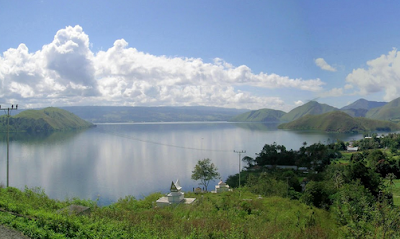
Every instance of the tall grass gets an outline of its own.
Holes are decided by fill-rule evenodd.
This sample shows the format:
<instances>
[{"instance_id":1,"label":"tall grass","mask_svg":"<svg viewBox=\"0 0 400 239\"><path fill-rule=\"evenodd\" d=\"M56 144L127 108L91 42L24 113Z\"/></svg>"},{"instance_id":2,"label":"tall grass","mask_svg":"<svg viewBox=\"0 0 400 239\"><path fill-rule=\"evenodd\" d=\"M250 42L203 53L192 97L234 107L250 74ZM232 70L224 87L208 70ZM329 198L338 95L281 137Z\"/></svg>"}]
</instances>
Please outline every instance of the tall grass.
<instances>
[{"instance_id":1,"label":"tall grass","mask_svg":"<svg viewBox=\"0 0 400 239\"><path fill-rule=\"evenodd\" d=\"M162 195L158 193L152 194L139 201L130 195L108 206L98 207L95 201L74 199L61 201L51 199L41 190L37 188L21 191L15 188L0 188L0 223L13 227L32 238L67 238L71 237L80 238L337 238L341 236L341 231L330 217L327 211L308 206L297 201L279 197L269 197L261 198L245 189L221 194L199 194L187 193L186 197L196 197L196 202L191 205L179 205L160 208L154 207L154 202ZM72 204L79 204L91 207L91 214L86 216L71 215L67 213L60 213L59 210Z\"/></svg>"}]
</instances>

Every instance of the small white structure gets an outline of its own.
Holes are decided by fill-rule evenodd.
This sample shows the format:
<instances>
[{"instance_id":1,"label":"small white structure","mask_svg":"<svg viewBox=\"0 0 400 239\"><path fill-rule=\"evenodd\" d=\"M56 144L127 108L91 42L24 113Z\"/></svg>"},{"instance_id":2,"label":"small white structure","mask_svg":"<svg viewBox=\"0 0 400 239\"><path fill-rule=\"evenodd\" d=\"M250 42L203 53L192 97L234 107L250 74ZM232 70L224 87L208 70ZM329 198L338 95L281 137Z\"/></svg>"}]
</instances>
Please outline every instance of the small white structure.
<instances>
[{"instance_id":1,"label":"small white structure","mask_svg":"<svg viewBox=\"0 0 400 239\"><path fill-rule=\"evenodd\" d=\"M347 151L350 152L354 152L358 151L358 147L347 146Z\"/></svg>"},{"instance_id":2,"label":"small white structure","mask_svg":"<svg viewBox=\"0 0 400 239\"><path fill-rule=\"evenodd\" d=\"M222 181L222 178L219 183L217 183L219 184L215 186L215 191L212 191L212 193L220 193L228 191L232 191L231 190L229 187L229 185L228 185Z\"/></svg>"},{"instance_id":3,"label":"small white structure","mask_svg":"<svg viewBox=\"0 0 400 239\"><path fill-rule=\"evenodd\" d=\"M168 205L177 204L181 203L190 204L194 202L196 198L184 198L184 194L185 193L181 192L182 187L179 185L179 181L178 179L175 183L172 181L170 189L170 193L165 197L162 197L156 201L157 206L160 207L166 206Z\"/></svg>"}]
</instances>

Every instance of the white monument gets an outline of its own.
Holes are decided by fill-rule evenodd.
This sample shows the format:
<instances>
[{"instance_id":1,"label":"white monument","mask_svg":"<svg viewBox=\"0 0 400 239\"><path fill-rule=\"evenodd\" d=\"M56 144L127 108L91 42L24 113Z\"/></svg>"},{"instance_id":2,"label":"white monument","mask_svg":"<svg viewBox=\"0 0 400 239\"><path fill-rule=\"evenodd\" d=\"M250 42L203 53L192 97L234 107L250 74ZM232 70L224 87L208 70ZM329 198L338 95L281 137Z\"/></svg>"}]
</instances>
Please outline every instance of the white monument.
<instances>
[{"instance_id":1,"label":"white monument","mask_svg":"<svg viewBox=\"0 0 400 239\"><path fill-rule=\"evenodd\" d=\"M179 181L178 179L175 183L172 181L170 189L170 193L165 197L162 197L156 201L156 203L158 207L162 207L168 205L177 204L181 203L190 204L194 202L196 198L184 198L184 194L185 193L181 192L182 187L179 185Z\"/></svg>"},{"instance_id":2,"label":"white monument","mask_svg":"<svg viewBox=\"0 0 400 239\"><path fill-rule=\"evenodd\" d=\"M217 183L219 184L215 186L215 191L212 192L215 193L220 193L228 191L232 191L231 190L229 187L229 185L228 185L222 181L222 178L219 183Z\"/></svg>"}]
</instances>

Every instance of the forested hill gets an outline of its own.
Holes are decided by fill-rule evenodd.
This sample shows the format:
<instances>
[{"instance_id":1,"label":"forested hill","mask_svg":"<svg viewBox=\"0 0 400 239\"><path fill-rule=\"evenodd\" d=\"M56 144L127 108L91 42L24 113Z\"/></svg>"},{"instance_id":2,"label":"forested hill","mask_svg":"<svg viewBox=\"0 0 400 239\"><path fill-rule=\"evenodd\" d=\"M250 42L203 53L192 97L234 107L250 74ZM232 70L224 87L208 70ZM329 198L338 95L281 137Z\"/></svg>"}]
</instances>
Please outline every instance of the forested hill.
<instances>
[{"instance_id":1,"label":"forested hill","mask_svg":"<svg viewBox=\"0 0 400 239\"><path fill-rule=\"evenodd\" d=\"M88 121L95 123L110 123L133 122L173 122L196 121L226 121L239 114L250 111L246 109L236 109L215 107L197 106L167 107L168 106L160 107L143 107L121 106L73 106L69 107L60 107L63 109L67 110Z\"/></svg>"},{"instance_id":2,"label":"forested hill","mask_svg":"<svg viewBox=\"0 0 400 239\"><path fill-rule=\"evenodd\" d=\"M43 109L39 110L25 110L18 114L14 116L10 117L9 122L10 131L16 131L39 132L60 131L74 129L80 129L84 128L93 127L93 124L82 119L72 113L65 110L53 107ZM3 115L0 119L0 132L5 132L7 129L7 116Z\"/></svg>"},{"instance_id":3,"label":"forested hill","mask_svg":"<svg viewBox=\"0 0 400 239\"><path fill-rule=\"evenodd\" d=\"M391 101L383 106L369 110L366 115L367 118L377 119L394 121L395 122L400 122L400 98L398 98Z\"/></svg>"},{"instance_id":4,"label":"forested hill","mask_svg":"<svg viewBox=\"0 0 400 239\"><path fill-rule=\"evenodd\" d=\"M343 112L337 111L330 112L320 115L308 115L291 122L279 125L278 128L285 129L308 130L318 130L328 132L353 132L376 131L387 131L400 130L400 125L392 122L387 121L375 120L364 118L358 117L354 118L347 114Z\"/></svg>"},{"instance_id":5,"label":"forested hill","mask_svg":"<svg viewBox=\"0 0 400 239\"><path fill-rule=\"evenodd\" d=\"M238 122L279 122L281 117L285 114L287 114L283 111L270 109L259 109L261 110L256 110L247 112L234 117L229 121Z\"/></svg>"},{"instance_id":6,"label":"forested hill","mask_svg":"<svg viewBox=\"0 0 400 239\"><path fill-rule=\"evenodd\" d=\"M326 104L321 104L315 101L311 101L301 106L295 108L286 114L281 117L281 121L285 122L289 122L300 118L303 116L308 115L318 115L333 111L337 111L338 109L334 107L330 106Z\"/></svg>"}]
</instances>

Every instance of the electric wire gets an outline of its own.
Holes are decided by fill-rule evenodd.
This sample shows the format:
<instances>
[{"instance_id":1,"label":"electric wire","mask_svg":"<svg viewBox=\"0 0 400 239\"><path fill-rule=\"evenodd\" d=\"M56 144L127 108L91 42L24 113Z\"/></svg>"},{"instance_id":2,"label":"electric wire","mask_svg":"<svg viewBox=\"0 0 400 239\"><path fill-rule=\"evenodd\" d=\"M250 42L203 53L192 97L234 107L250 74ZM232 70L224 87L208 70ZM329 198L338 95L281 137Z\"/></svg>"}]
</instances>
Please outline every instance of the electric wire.
<instances>
[{"instance_id":1,"label":"electric wire","mask_svg":"<svg viewBox=\"0 0 400 239\"><path fill-rule=\"evenodd\" d=\"M162 146L177 148L188 150L206 151L209 152L233 152L232 150L218 149L207 149L191 147L182 146L170 144L154 141L141 139L139 138L113 132L107 131L109 132L107 132L103 130L99 130L100 133L112 135L124 138L141 142L154 144Z\"/></svg>"}]
</instances>

